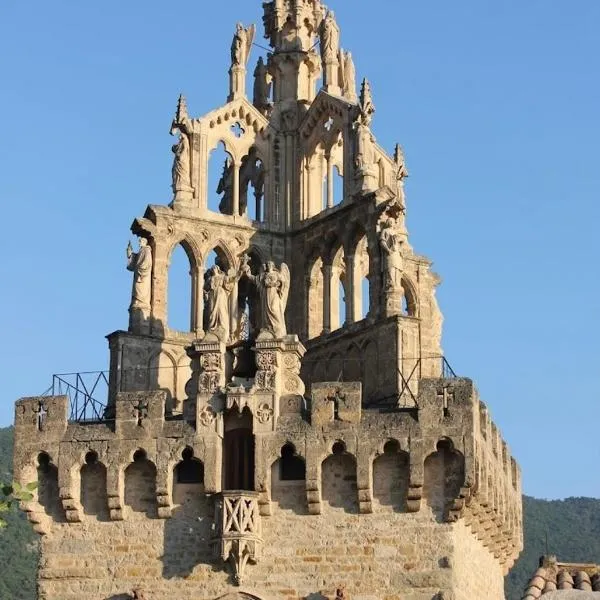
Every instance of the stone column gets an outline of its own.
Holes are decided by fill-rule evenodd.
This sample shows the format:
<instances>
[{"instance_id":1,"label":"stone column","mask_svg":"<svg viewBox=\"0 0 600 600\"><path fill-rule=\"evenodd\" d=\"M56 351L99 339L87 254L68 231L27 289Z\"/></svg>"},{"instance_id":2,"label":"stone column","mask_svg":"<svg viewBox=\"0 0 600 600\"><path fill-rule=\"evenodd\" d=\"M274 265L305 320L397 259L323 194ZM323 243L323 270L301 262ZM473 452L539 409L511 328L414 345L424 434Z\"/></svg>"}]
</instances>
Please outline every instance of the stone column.
<instances>
[{"instance_id":1,"label":"stone column","mask_svg":"<svg viewBox=\"0 0 600 600\"><path fill-rule=\"evenodd\" d=\"M332 157L329 151L325 156L326 164L327 168L326 172L327 182L327 201L326 205L328 210L334 206L334 178Z\"/></svg>"},{"instance_id":2,"label":"stone column","mask_svg":"<svg viewBox=\"0 0 600 600\"><path fill-rule=\"evenodd\" d=\"M332 329L331 318L332 314L331 309L331 293L333 274L333 269L332 265L324 265L322 269L323 275L323 334L330 334Z\"/></svg>"},{"instance_id":3,"label":"stone column","mask_svg":"<svg viewBox=\"0 0 600 600\"><path fill-rule=\"evenodd\" d=\"M240 216L240 171L241 163L236 160L233 165L233 211L232 209L233 216L237 217Z\"/></svg>"},{"instance_id":4,"label":"stone column","mask_svg":"<svg viewBox=\"0 0 600 600\"><path fill-rule=\"evenodd\" d=\"M360 267L360 257L353 255L349 255L346 260L346 293L347 297L346 310L346 322L350 324L361 320L362 304L362 295Z\"/></svg>"},{"instance_id":5,"label":"stone column","mask_svg":"<svg viewBox=\"0 0 600 600\"><path fill-rule=\"evenodd\" d=\"M203 286L205 270L203 266L197 265L195 269L194 286L194 306L193 325L192 329L195 333L198 339L202 338L204 334L203 325L204 303Z\"/></svg>"}]
</instances>

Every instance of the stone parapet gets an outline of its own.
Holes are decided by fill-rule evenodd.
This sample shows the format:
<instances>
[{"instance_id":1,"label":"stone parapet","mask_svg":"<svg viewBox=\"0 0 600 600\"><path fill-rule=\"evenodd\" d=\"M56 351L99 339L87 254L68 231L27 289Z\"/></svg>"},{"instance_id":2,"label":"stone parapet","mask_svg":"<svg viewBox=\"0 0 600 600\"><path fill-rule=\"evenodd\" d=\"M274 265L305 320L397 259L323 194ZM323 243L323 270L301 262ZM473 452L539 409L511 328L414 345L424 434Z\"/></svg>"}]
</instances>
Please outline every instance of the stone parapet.
<instances>
[{"instance_id":1,"label":"stone parapet","mask_svg":"<svg viewBox=\"0 0 600 600\"><path fill-rule=\"evenodd\" d=\"M256 488L262 516L272 515L273 485L271 466L279 460L284 444L291 444L306 466L305 487L296 493L304 497L310 515L323 513L323 494L329 483L322 472L327 457L350 457L355 465L357 511L366 515L377 511L374 500L379 493L373 470L378 457L399 453L407 459L407 487L399 512L432 514L438 523L464 522L507 571L522 548L522 517L520 472L469 379L429 379L420 381L417 409L386 411L362 409L360 384L337 382L314 384L309 414L301 409L280 414L279 395L264 396L263 392L228 390L218 402L211 404L211 419L200 414L190 421L176 417L165 418L166 392L138 392L117 394L115 420L107 423L68 423L67 397L22 399L17 403L15 427L15 478L23 484L41 477L44 468L56 469L56 492L60 497L62 517L46 518L42 499L36 498L25 507L39 532L51 533L54 521L80 522L86 515L81 503L80 473L91 453L106 469L106 498L110 520L117 521L128 518L124 473L141 455L154 466L157 481L152 493L158 518L170 518L174 507L172 474L187 447L202 464L206 494L222 492L223 435L225 414L249 409L253 417L256 441L254 458ZM38 417L41 404L46 409L41 424Z\"/></svg>"}]
</instances>

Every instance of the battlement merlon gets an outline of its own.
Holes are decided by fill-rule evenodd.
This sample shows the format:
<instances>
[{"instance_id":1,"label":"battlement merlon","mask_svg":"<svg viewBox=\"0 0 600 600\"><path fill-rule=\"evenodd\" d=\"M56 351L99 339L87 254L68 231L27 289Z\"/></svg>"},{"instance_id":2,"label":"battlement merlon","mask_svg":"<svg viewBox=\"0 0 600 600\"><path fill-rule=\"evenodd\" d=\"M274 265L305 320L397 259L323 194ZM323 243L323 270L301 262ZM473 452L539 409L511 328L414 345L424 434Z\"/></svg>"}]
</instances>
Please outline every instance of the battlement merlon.
<instances>
[{"instance_id":1,"label":"battlement merlon","mask_svg":"<svg viewBox=\"0 0 600 600\"><path fill-rule=\"evenodd\" d=\"M321 464L342 443L343 451L356 457L359 509L364 515L373 512L372 463L391 439L409 456L410 470L406 512L439 511L439 518L449 523L463 521L508 571L522 548L521 473L469 379L423 379L420 384L417 411L382 412L362 409L360 384L338 382L313 384L310 420L293 396L279 396L275 410L259 389L256 402L252 391L236 389L205 405L209 411L190 420L164 418L166 396L164 392L118 394L115 421L88 424L69 422L67 397L24 398L16 403L14 477L20 484L35 480L41 454L57 469L58 489L68 521L78 522L83 517L79 499L79 471L92 451L107 468L107 493L112 520L124 519L123 472L140 448L157 468L156 494L160 517L169 518L172 506L172 473L186 447L193 448L194 456L204 464L206 493L219 493L222 488L224 463L223 436L228 412L246 409L252 413L255 447L255 488L259 495L260 512L265 516L271 514L271 464L279 457L281 446L289 442L306 462L306 493L310 514L320 514L322 498ZM41 533L52 527L37 499L25 508ZM437 507L433 498L436 474L441 467L445 501Z\"/></svg>"}]
</instances>

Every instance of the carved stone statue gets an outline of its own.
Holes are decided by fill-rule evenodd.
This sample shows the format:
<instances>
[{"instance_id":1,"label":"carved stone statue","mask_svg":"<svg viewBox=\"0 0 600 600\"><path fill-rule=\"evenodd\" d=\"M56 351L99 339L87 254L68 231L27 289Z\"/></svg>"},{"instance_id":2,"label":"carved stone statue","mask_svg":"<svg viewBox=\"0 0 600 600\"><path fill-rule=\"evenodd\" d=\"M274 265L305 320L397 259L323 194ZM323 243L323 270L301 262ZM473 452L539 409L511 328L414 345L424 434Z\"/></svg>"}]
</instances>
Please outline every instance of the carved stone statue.
<instances>
[{"instance_id":1,"label":"carved stone statue","mask_svg":"<svg viewBox=\"0 0 600 600\"><path fill-rule=\"evenodd\" d=\"M271 84L267 67L262 56L260 56L254 74L254 84L253 103L255 107L262 111L266 111L270 104L269 100L271 89Z\"/></svg>"},{"instance_id":2,"label":"carved stone statue","mask_svg":"<svg viewBox=\"0 0 600 600\"><path fill-rule=\"evenodd\" d=\"M217 194L223 194L219 204L219 209L222 214L232 214L233 210L233 161L229 158L227 158L224 163L223 172L216 191Z\"/></svg>"},{"instance_id":3,"label":"carved stone statue","mask_svg":"<svg viewBox=\"0 0 600 600\"><path fill-rule=\"evenodd\" d=\"M252 25L245 29L241 23L237 23L236 28L231 47L231 60L233 68L236 66L245 68L255 36L255 26Z\"/></svg>"},{"instance_id":4,"label":"carved stone statue","mask_svg":"<svg viewBox=\"0 0 600 600\"><path fill-rule=\"evenodd\" d=\"M149 311L151 302L151 280L152 266L153 262L151 249L148 245L148 240L140 236L139 241L139 250L136 254L133 250L130 242L127 247L127 270L134 272L130 310L137 309Z\"/></svg>"},{"instance_id":5,"label":"carved stone statue","mask_svg":"<svg viewBox=\"0 0 600 600\"><path fill-rule=\"evenodd\" d=\"M351 101L356 101L357 97L356 90L356 72L354 62L351 53L340 50L340 81L343 95Z\"/></svg>"},{"instance_id":6,"label":"carved stone statue","mask_svg":"<svg viewBox=\"0 0 600 600\"><path fill-rule=\"evenodd\" d=\"M375 140L367 123L360 117L355 126L356 134L356 145L355 166L360 173L372 166L375 162Z\"/></svg>"},{"instance_id":7,"label":"carved stone statue","mask_svg":"<svg viewBox=\"0 0 600 600\"><path fill-rule=\"evenodd\" d=\"M219 266L215 265L207 274L204 288L205 300L205 330L207 334L214 334L222 343L228 343L230 336L230 317L229 312L230 296L234 288L236 277L231 271L227 274L222 271Z\"/></svg>"},{"instance_id":8,"label":"carved stone statue","mask_svg":"<svg viewBox=\"0 0 600 600\"><path fill-rule=\"evenodd\" d=\"M333 11L329 11L322 23L320 32L321 54L323 63L335 63L338 58L340 34L339 28L335 20L335 16Z\"/></svg>"},{"instance_id":9,"label":"carved stone statue","mask_svg":"<svg viewBox=\"0 0 600 600\"><path fill-rule=\"evenodd\" d=\"M274 262L270 261L264 265L260 274L256 276L251 274L249 265L245 265L243 275L255 285L258 291L259 301L259 316L260 334L270 334L276 338L283 338L287 333L285 315L290 284L290 273L286 264L282 263L280 269L276 268Z\"/></svg>"},{"instance_id":10,"label":"carved stone statue","mask_svg":"<svg viewBox=\"0 0 600 600\"><path fill-rule=\"evenodd\" d=\"M180 96L176 115L172 123L170 133L179 136L177 143L171 147L174 157L172 172L172 185L173 191L176 196L178 192L187 192L191 191L191 157L190 146L191 122L187 113L187 108L184 96Z\"/></svg>"},{"instance_id":11,"label":"carved stone statue","mask_svg":"<svg viewBox=\"0 0 600 600\"><path fill-rule=\"evenodd\" d=\"M395 223L393 219L388 219L383 226L380 235L380 245L383 257L384 289L391 291L402 291L402 286L403 262L402 247L403 241L400 236L394 229Z\"/></svg>"}]
</instances>

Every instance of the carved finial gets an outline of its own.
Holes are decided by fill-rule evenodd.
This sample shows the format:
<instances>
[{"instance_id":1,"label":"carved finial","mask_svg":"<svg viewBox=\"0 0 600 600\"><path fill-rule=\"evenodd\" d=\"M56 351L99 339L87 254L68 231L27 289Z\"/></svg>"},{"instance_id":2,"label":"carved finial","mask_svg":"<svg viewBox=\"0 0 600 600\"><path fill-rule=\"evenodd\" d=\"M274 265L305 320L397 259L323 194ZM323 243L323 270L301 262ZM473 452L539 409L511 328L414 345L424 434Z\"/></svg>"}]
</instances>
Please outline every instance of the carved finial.
<instances>
[{"instance_id":1,"label":"carved finial","mask_svg":"<svg viewBox=\"0 0 600 600\"><path fill-rule=\"evenodd\" d=\"M187 103L184 95L180 94L178 101L176 113L175 118L175 123L183 123L185 119L189 118L187 107Z\"/></svg>"},{"instance_id":2,"label":"carved finial","mask_svg":"<svg viewBox=\"0 0 600 600\"><path fill-rule=\"evenodd\" d=\"M401 144L396 144L394 154L394 161L396 165L396 175L397 179L401 181L410 175L406 167L405 158L403 150Z\"/></svg>"},{"instance_id":3,"label":"carved finial","mask_svg":"<svg viewBox=\"0 0 600 600\"><path fill-rule=\"evenodd\" d=\"M369 124L371 122L372 116L375 112L375 106L373 102L371 87L369 81L364 77L361 87L360 99L361 115L365 124Z\"/></svg>"}]
</instances>

